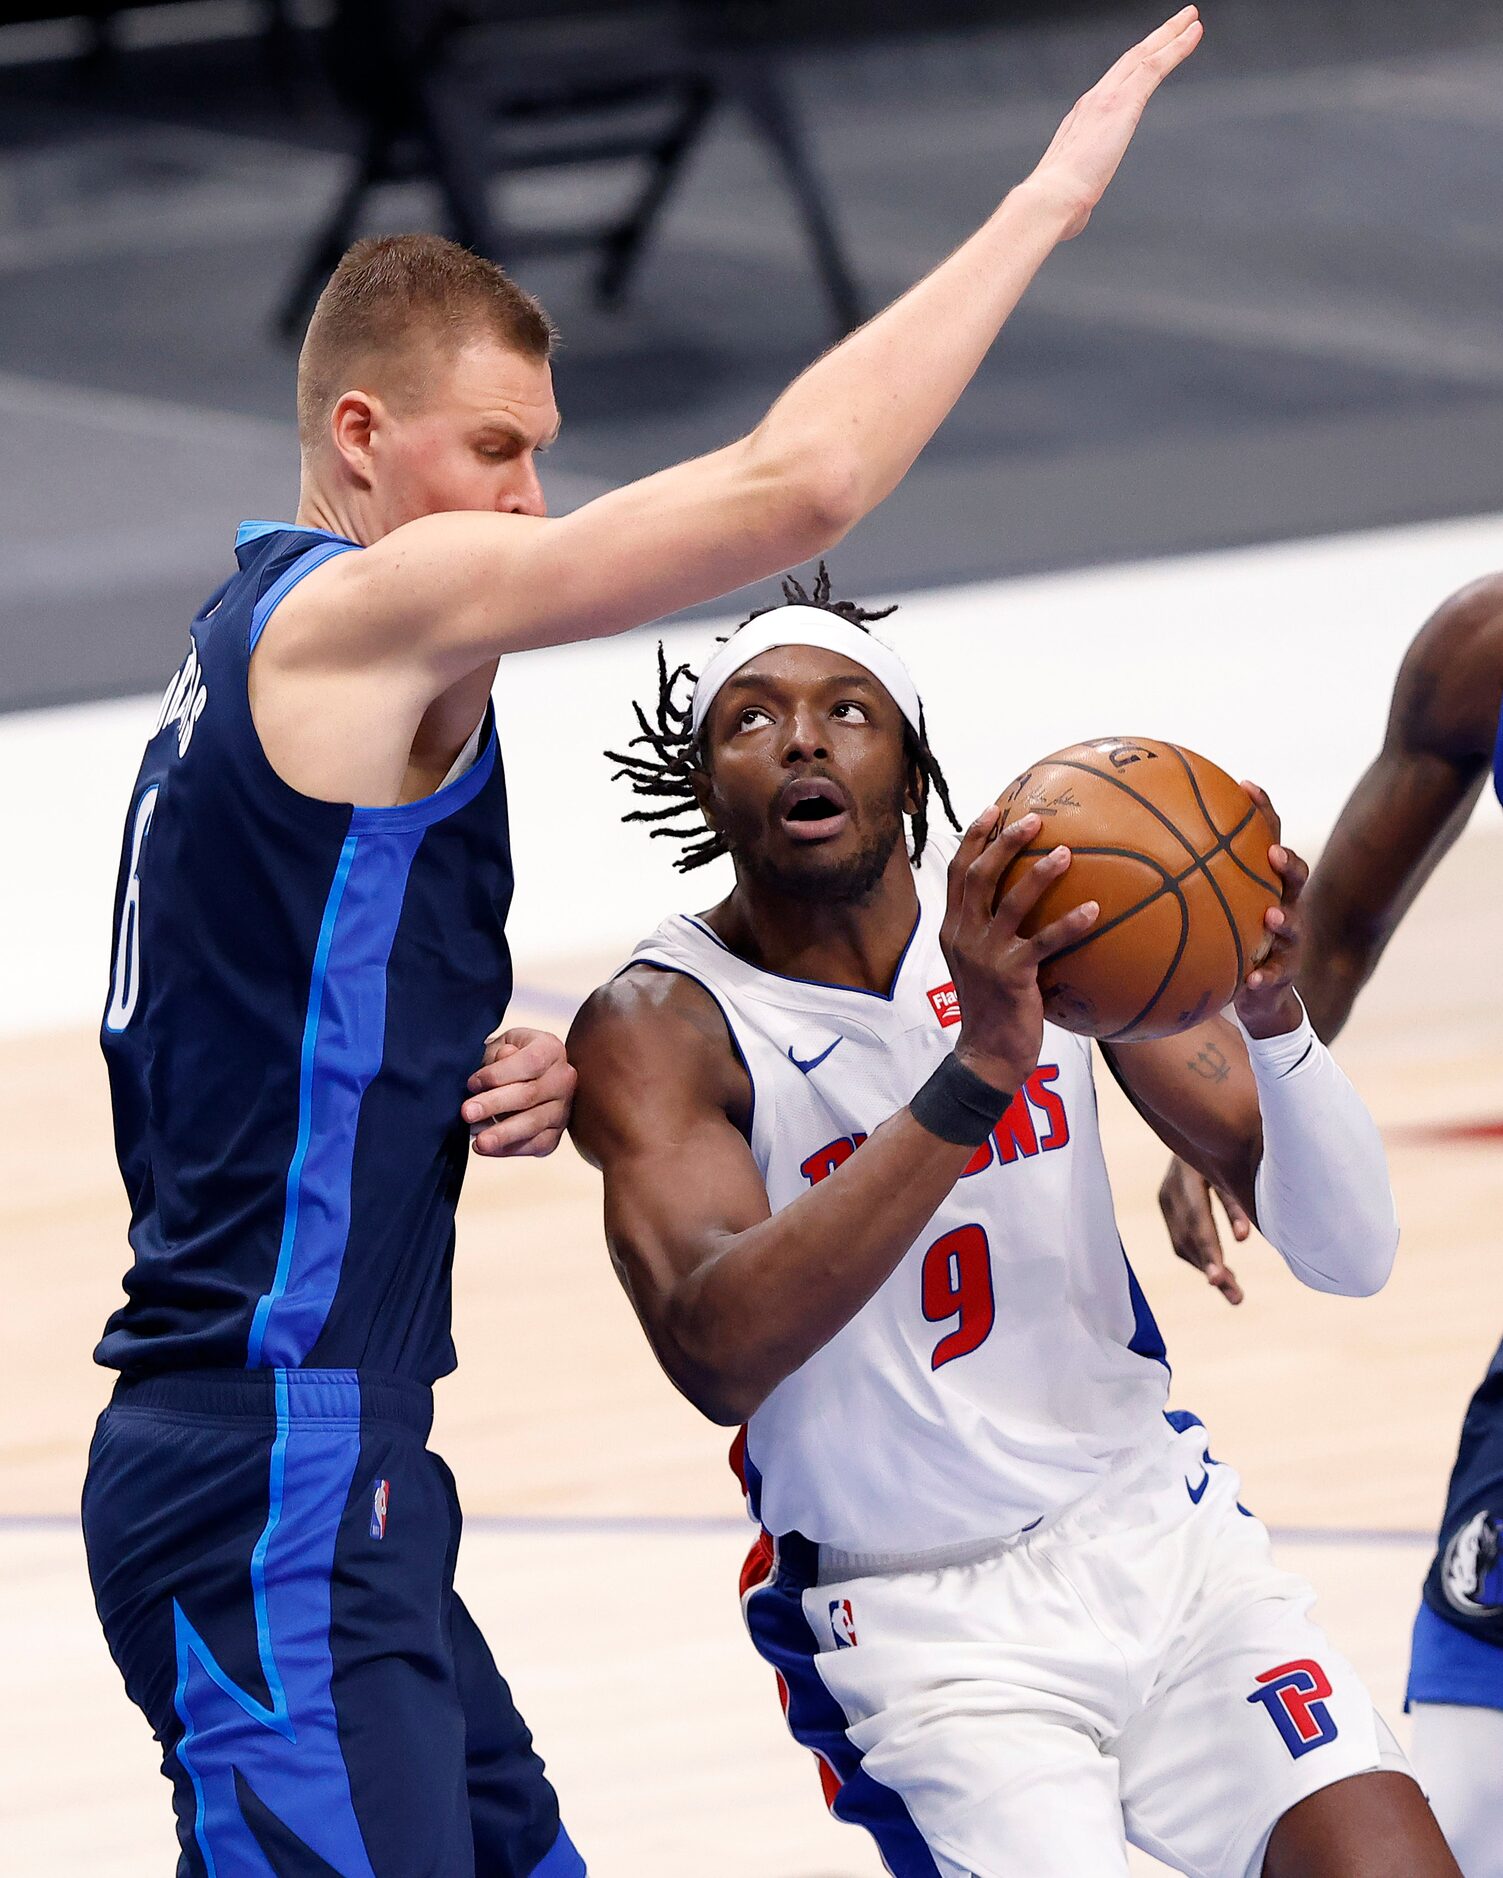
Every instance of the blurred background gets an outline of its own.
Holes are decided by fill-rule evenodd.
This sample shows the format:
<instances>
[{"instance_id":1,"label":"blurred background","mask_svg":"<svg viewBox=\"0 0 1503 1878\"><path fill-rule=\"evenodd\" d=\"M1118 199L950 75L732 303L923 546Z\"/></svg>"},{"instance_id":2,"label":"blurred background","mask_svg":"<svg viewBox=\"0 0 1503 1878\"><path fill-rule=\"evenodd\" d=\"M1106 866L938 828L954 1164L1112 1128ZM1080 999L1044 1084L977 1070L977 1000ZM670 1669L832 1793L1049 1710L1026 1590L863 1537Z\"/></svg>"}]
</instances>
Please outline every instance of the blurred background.
<instances>
[{"instance_id":1,"label":"blurred background","mask_svg":"<svg viewBox=\"0 0 1503 1878\"><path fill-rule=\"evenodd\" d=\"M542 298L563 335L554 370L564 429L544 471L554 510L742 433L808 360L948 252L1031 167L1070 101L1159 16L1155 0L824 0L547 0L197 0L89 9L11 1L0 9L0 785L13 805L0 950L0 1266L9 1299L0 1422L0 1667L16 1698L0 1706L0 1821L39 1870L129 1878L168 1866L165 1790L92 1625L73 1515L89 1424L108 1383L86 1360L125 1263L124 1218L92 1030L103 996L119 823L152 704L180 660L190 614L227 568L236 522L296 506L295 347L313 295L354 234L430 226L490 251ZM1051 259L970 392L899 491L838 550L837 591L902 607L890 629L915 668L963 812L1046 748L1110 730L1181 738L1270 787L1296 839L1314 849L1378 738L1397 659L1426 614L1455 586L1503 565L1503 14L1492 0L1206 0L1207 41L1160 97L1087 234ZM592 1180L565 1149L547 1169L476 1169L461 1236L460 1371L440 1418L473 1518L467 1589L567 1785L568 1814L599 1873L780 1870L806 1878L876 1869L859 1836L831 1828L738 1629L728 1587L742 1537L718 1445L654 1373L604 1263ZM1496 1144L1434 1145L1503 1113L1498 806L1490 799L1352 1031L1351 1057L1394 1140L1414 1290L1335 1319L1264 1262L1245 1314L1218 1313L1171 1263L1151 1205L1162 1157L1122 1118L1115 1164L1128 1243L1200 1409L1390 1707L1462 1407L1503 1324L1488 1225L1503 1204ZM650 635L506 662L497 696L517 819L519 1015L562 1024L580 995L683 895L662 851L613 823L623 808L599 755L652 675ZM663 628L688 658L765 590ZM39 1717L87 1745L87 1779L38 1750ZM548 1338L557 1308L583 1322L589 1377ZM1305 1421L1269 1413L1304 1355ZM672 1798L644 1818L643 1781Z\"/></svg>"}]
</instances>

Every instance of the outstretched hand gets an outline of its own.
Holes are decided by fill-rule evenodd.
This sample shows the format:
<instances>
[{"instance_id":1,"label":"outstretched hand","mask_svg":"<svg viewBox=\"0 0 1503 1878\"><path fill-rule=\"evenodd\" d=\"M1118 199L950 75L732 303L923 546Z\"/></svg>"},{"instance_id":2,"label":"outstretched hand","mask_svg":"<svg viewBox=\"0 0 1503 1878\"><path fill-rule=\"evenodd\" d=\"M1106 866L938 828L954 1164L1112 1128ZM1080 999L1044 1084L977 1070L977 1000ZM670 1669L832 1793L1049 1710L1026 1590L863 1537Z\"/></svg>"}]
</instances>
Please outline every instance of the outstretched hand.
<instances>
[{"instance_id":1,"label":"outstretched hand","mask_svg":"<svg viewBox=\"0 0 1503 1878\"><path fill-rule=\"evenodd\" d=\"M1081 233L1116 172L1148 102L1162 81L1191 55L1204 33L1196 6L1183 9L1119 59L1095 86L1081 97L1064 120L1025 186L1057 200L1066 215L1064 240Z\"/></svg>"}]
</instances>

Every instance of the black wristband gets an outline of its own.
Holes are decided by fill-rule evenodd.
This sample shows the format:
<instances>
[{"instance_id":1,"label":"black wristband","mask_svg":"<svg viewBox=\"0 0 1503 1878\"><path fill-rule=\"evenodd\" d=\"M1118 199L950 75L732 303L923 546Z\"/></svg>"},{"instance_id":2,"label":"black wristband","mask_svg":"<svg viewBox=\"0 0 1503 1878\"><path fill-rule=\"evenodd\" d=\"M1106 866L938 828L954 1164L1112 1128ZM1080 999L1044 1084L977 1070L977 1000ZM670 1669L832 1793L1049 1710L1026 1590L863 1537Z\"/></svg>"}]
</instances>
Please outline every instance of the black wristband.
<instances>
[{"instance_id":1,"label":"black wristband","mask_svg":"<svg viewBox=\"0 0 1503 1878\"><path fill-rule=\"evenodd\" d=\"M1012 1092L997 1089L970 1071L952 1055L947 1055L910 1102L910 1112L927 1131L952 1144L980 1148L1012 1101Z\"/></svg>"}]
</instances>

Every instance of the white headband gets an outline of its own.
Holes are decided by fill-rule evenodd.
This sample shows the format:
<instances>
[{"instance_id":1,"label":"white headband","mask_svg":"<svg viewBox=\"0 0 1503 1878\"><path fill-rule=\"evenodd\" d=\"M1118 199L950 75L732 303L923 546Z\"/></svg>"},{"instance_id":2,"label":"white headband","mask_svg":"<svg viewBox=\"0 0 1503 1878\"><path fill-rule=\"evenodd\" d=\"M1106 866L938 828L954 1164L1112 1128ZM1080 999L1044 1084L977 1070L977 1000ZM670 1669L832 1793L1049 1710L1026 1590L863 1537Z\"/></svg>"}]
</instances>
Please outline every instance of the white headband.
<instances>
[{"instance_id":1,"label":"white headband","mask_svg":"<svg viewBox=\"0 0 1503 1878\"><path fill-rule=\"evenodd\" d=\"M775 608L738 630L715 652L696 681L691 706L691 736L698 738L716 696L735 673L766 651L785 646L809 646L842 655L872 674L888 692L917 736L920 732L921 702L914 681L897 653L882 640L823 608L794 604Z\"/></svg>"}]
</instances>

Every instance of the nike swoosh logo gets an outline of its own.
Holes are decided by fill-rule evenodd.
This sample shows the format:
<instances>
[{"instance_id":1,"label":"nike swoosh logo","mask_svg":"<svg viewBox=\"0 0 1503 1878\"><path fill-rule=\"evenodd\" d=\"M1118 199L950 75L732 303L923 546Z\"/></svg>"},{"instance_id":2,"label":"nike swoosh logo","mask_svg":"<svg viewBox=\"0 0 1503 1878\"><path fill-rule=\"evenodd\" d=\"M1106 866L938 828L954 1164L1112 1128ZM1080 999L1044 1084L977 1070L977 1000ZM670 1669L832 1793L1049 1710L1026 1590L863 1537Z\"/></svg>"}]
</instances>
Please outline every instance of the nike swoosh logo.
<instances>
[{"instance_id":1,"label":"nike swoosh logo","mask_svg":"<svg viewBox=\"0 0 1503 1878\"><path fill-rule=\"evenodd\" d=\"M795 1056L792 1046L788 1047L787 1053L789 1061L803 1073L807 1075L823 1063L844 1038L838 1037L817 1056L806 1061Z\"/></svg>"},{"instance_id":2,"label":"nike swoosh logo","mask_svg":"<svg viewBox=\"0 0 1503 1878\"><path fill-rule=\"evenodd\" d=\"M1203 1480L1196 1486L1192 1486L1187 1480L1185 1484L1188 1496L1192 1504L1199 1505L1207 1489L1210 1476L1207 1468L1203 1474Z\"/></svg>"}]
</instances>

